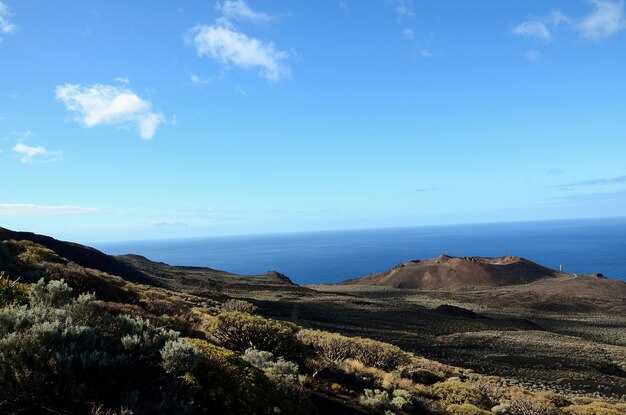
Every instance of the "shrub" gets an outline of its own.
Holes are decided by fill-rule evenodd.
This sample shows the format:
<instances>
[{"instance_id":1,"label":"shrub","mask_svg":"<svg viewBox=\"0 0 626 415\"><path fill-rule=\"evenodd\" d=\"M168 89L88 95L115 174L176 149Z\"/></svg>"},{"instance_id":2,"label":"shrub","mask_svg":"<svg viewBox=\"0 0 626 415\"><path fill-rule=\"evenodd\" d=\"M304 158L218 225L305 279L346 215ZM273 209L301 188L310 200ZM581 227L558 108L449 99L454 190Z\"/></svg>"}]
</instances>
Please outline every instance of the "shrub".
<instances>
[{"instance_id":1,"label":"shrub","mask_svg":"<svg viewBox=\"0 0 626 415\"><path fill-rule=\"evenodd\" d=\"M339 363L346 359L351 358L359 361L368 366L372 366L386 371L393 370L408 361L408 355L398 347L390 344L369 339L354 337L349 337L334 333L325 332L317 330L301 330L298 334L298 339L303 343L310 346L318 353L329 360Z\"/></svg>"},{"instance_id":2,"label":"shrub","mask_svg":"<svg viewBox=\"0 0 626 415\"><path fill-rule=\"evenodd\" d=\"M426 385L431 385L440 382L444 381L444 378L429 370L420 368L411 368L403 371L402 375L412 380L413 382Z\"/></svg>"},{"instance_id":3,"label":"shrub","mask_svg":"<svg viewBox=\"0 0 626 415\"><path fill-rule=\"evenodd\" d=\"M70 303L73 299L72 292L73 290L66 284L64 280L54 280L47 283L42 278L32 287L31 296L31 302L35 305L54 308L61 307Z\"/></svg>"},{"instance_id":4,"label":"shrub","mask_svg":"<svg viewBox=\"0 0 626 415\"><path fill-rule=\"evenodd\" d=\"M129 303L137 302L139 297L136 293L129 290L127 282L120 278L92 269L82 267L74 263L62 264L53 264L49 263L37 271L38 277L43 277L46 281L63 279L74 291L79 293L88 292L95 292L99 300ZM153 302L149 302L145 306L151 306Z\"/></svg>"},{"instance_id":5,"label":"shrub","mask_svg":"<svg viewBox=\"0 0 626 415\"><path fill-rule=\"evenodd\" d=\"M355 359L359 360L367 365L389 371L395 369L408 361L408 356L403 350L396 346L390 344L369 339L358 338L357 343Z\"/></svg>"},{"instance_id":6,"label":"shrub","mask_svg":"<svg viewBox=\"0 0 626 415\"><path fill-rule=\"evenodd\" d=\"M557 415L559 412L555 405L549 400L538 395L532 394L520 388L514 388L509 393L509 394L504 401L508 406L508 411L513 415Z\"/></svg>"},{"instance_id":7,"label":"shrub","mask_svg":"<svg viewBox=\"0 0 626 415\"><path fill-rule=\"evenodd\" d=\"M481 409L471 404L466 403L462 404L453 404L449 405L446 409L449 414L454 415L491 415L491 412Z\"/></svg>"},{"instance_id":8,"label":"shrub","mask_svg":"<svg viewBox=\"0 0 626 415\"><path fill-rule=\"evenodd\" d=\"M161 365L166 372L171 374L178 375L193 371L198 365L200 358L200 352L198 348L192 344L177 339L166 342L163 348L160 352L162 360Z\"/></svg>"},{"instance_id":9,"label":"shrub","mask_svg":"<svg viewBox=\"0 0 626 415\"><path fill-rule=\"evenodd\" d=\"M387 391L376 389L373 390L369 389L365 389L363 395L359 397L359 403L364 406L369 410L373 412L383 412L391 407L391 401L389 393Z\"/></svg>"},{"instance_id":10,"label":"shrub","mask_svg":"<svg viewBox=\"0 0 626 415\"><path fill-rule=\"evenodd\" d=\"M183 386L180 391L184 396L178 399L197 403L195 413L261 414L266 413L307 413L307 405L296 406L294 399L282 391L280 387L267 378L261 370L236 355L231 351L211 344L202 340L185 338L181 340L190 344L199 349L200 355L197 366L185 374ZM256 361L268 363L267 355L262 354L263 358ZM249 352L247 356L251 356L255 353Z\"/></svg>"},{"instance_id":11,"label":"shrub","mask_svg":"<svg viewBox=\"0 0 626 415\"><path fill-rule=\"evenodd\" d=\"M581 405L573 405L562 408L562 412L567 415L617 415L626 413L625 407L619 408L619 405L613 405L595 401L597 402Z\"/></svg>"},{"instance_id":12,"label":"shrub","mask_svg":"<svg viewBox=\"0 0 626 415\"><path fill-rule=\"evenodd\" d=\"M298 364L287 361L280 357L275 360L272 353L255 349L247 349L242 357L242 358L254 366L262 370L271 377L290 382L297 382L299 378Z\"/></svg>"},{"instance_id":13,"label":"shrub","mask_svg":"<svg viewBox=\"0 0 626 415\"><path fill-rule=\"evenodd\" d=\"M248 348L250 349L246 349L242 357L245 360L254 366L262 370L269 368L274 362L274 355L270 352L259 350L252 348Z\"/></svg>"},{"instance_id":14,"label":"shrub","mask_svg":"<svg viewBox=\"0 0 626 415\"><path fill-rule=\"evenodd\" d=\"M552 403L555 407L559 408L567 406L572 404L572 402L564 396L550 391L544 392L539 392L535 395L540 399L546 400Z\"/></svg>"},{"instance_id":15,"label":"shrub","mask_svg":"<svg viewBox=\"0 0 626 415\"><path fill-rule=\"evenodd\" d=\"M459 381L453 380L451 381L440 382L431 386L431 390L445 405L456 404L470 404L482 408L486 408L489 403L487 398L475 385Z\"/></svg>"},{"instance_id":16,"label":"shrub","mask_svg":"<svg viewBox=\"0 0 626 415\"><path fill-rule=\"evenodd\" d=\"M2 242L6 247L17 264L22 267L27 266L38 265L44 262L60 263L64 263L68 262L50 249L36 243L26 240L9 240Z\"/></svg>"},{"instance_id":17,"label":"shrub","mask_svg":"<svg viewBox=\"0 0 626 415\"><path fill-rule=\"evenodd\" d=\"M359 398L359 403L367 408L369 411L377 413L394 413L395 410L411 409L414 398L408 391L400 389L395 389L392 393L378 389L365 389L363 394Z\"/></svg>"},{"instance_id":18,"label":"shrub","mask_svg":"<svg viewBox=\"0 0 626 415\"><path fill-rule=\"evenodd\" d=\"M83 413L88 410L83 406L90 402L98 402L108 407L119 407L125 393L139 388L150 398L157 401L161 399L156 390L147 388L165 374L159 367L159 351L172 335L129 317L112 317L99 308L92 295L82 295L75 299L71 295L71 290L62 282L56 281L46 284L41 281L33 289L30 305L11 306L0 309L0 413L18 412L22 409L47 407L58 412ZM135 351L129 352L123 344L121 338L139 338Z\"/></svg>"},{"instance_id":19,"label":"shrub","mask_svg":"<svg viewBox=\"0 0 626 415\"><path fill-rule=\"evenodd\" d=\"M297 335L298 339L303 343L312 347L315 351L326 359L339 364L348 358L354 358L354 341L348 337L335 333L326 332L315 330L304 329L299 331Z\"/></svg>"},{"instance_id":20,"label":"shrub","mask_svg":"<svg viewBox=\"0 0 626 415\"><path fill-rule=\"evenodd\" d=\"M246 313L251 314L255 313L258 307L248 301L236 299L231 299L223 303L221 307L221 312L231 312L233 311Z\"/></svg>"},{"instance_id":21,"label":"shrub","mask_svg":"<svg viewBox=\"0 0 626 415\"><path fill-rule=\"evenodd\" d=\"M480 389L482 393L486 395L489 400L490 400L492 405L494 405L501 401L503 397L507 396L509 389L504 383L503 385L501 378L490 376L480 376L480 377L471 381L471 383Z\"/></svg>"},{"instance_id":22,"label":"shrub","mask_svg":"<svg viewBox=\"0 0 626 415\"><path fill-rule=\"evenodd\" d=\"M211 334L217 339L226 343L236 350L243 351L249 347L271 352L276 356L294 356L299 349L297 340L295 336L297 329L295 325L276 321L240 312L221 312L216 318L210 330Z\"/></svg>"},{"instance_id":23,"label":"shrub","mask_svg":"<svg viewBox=\"0 0 626 415\"><path fill-rule=\"evenodd\" d=\"M455 376L459 376L459 372L457 368L435 361L427 359L422 357L412 356L410 360L410 365L405 369L408 371L414 371L418 369L424 369L429 371L439 376L444 379Z\"/></svg>"},{"instance_id":24,"label":"shrub","mask_svg":"<svg viewBox=\"0 0 626 415\"><path fill-rule=\"evenodd\" d=\"M3 273L0 273L0 307L4 307L10 305L22 305L27 303L29 298L29 292L28 288L18 282L9 280Z\"/></svg>"}]
</instances>

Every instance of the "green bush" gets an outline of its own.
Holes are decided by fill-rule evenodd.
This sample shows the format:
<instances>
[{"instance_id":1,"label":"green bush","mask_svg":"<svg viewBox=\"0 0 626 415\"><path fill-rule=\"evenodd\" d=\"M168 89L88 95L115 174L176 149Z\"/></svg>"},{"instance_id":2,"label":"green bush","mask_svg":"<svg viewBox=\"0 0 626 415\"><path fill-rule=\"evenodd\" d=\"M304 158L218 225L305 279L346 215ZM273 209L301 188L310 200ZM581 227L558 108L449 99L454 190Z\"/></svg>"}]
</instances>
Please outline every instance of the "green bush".
<instances>
[{"instance_id":1,"label":"green bush","mask_svg":"<svg viewBox=\"0 0 626 415\"><path fill-rule=\"evenodd\" d=\"M566 415L618 415L626 413L626 405L622 404L620 409L620 405L613 405L601 402L594 402L587 404L583 404L573 405L562 408L562 412Z\"/></svg>"},{"instance_id":2,"label":"green bush","mask_svg":"<svg viewBox=\"0 0 626 415\"><path fill-rule=\"evenodd\" d=\"M298 405L295 398L284 392L279 385L273 382L260 370L236 355L231 351L211 344L202 340L185 338L181 340L194 346L201 354L196 366L180 377L182 381L181 393L191 402L196 404L194 413L254 414L279 413L285 414L308 413L308 405ZM261 362L267 363L272 359L267 359L267 355L263 355ZM180 365L178 372L184 367Z\"/></svg>"},{"instance_id":3,"label":"green bush","mask_svg":"<svg viewBox=\"0 0 626 415\"><path fill-rule=\"evenodd\" d=\"M359 403L368 409L368 411L375 413L384 413L386 414L395 413L395 411L407 410L411 409L412 402L414 398L407 390L397 389L390 393L388 391L377 389L365 389L363 394L359 398Z\"/></svg>"},{"instance_id":4,"label":"green bush","mask_svg":"<svg viewBox=\"0 0 626 415\"><path fill-rule=\"evenodd\" d=\"M253 348L270 352L274 355L287 357L297 355L299 344L296 338L297 326L289 323L285 323L242 312L232 311L218 314L210 329L210 334L234 349L242 352L248 348Z\"/></svg>"},{"instance_id":5,"label":"green bush","mask_svg":"<svg viewBox=\"0 0 626 415\"><path fill-rule=\"evenodd\" d=\"M365 389L363 395L359 397L359 403L367 408L370 412L383 412L391 408L391 400L390 395L387 391L378 389L370 390L372 389Z\"/></svg>"},{"instance_id":6,"label":"green bush","mask_svg":"<svg viewBox=\"0 0 626 415\"><path fill-rule=\"evenodd\" d=\"M281 357L275 360L272 353L251 348L246 350L242 358L254 366L264 371L267 375L280 381L293 382L298 382L299 378L299 372L297 364L286 360Z\"/></svg>"},{"instance_id":7,"label":"green bush","mask_svg":"<svg viewBox=\"0 0 626 415\"><path fill-rule=\"evenodd\" d=\"M366 365L388 371L396 369L401 365L407 363L409 359L407 354L396 346L386 343L358 337L349 337L334 333L325 332L317 330L302 330L297 334L298 338L302 343L311 347L319 354L325 358L334 362L339 363L349 358L357 360Z\"/></svg>"},{"instance_id":8,"label":"green bush","mask_svg":"<svg viewBox=\"0 0 626 415\"><path fill-rule=\"evenodd\" d=\"M449 380L451 381L440 382L431 386L432 393L440 399L445 405L458 404L470 404L484 409L488 406L489 402L486 396L481 391L479 388L471 384L454 380Z\"/></svg>"},{"instance_id":9,"label":"green bush","mask_svg":"<svg viewBox=\"0 0 626 415\"><path fill-rule=\"evenodd\" d=\"M143 393L146 401L159 405L164 398L158 390L147 388L166 375L159 366L161 358L159 352L167 340L176 335L153 327L144 320L125 316L115 317L106 313L95 303L93 295L83 295L73 298L71 289L61 281L54 281L46 284L42 281L33 287L30 304L0 308L0 412L5 413L17 412L25 408L49 408L59 412L83 413L88 403L99 402L109 407L120 407L129 391L138 390ZM133 350L128 350L121 339L135 339ZM148 407L144 405L143 412L149 412Z\"/></svg>"},{"instance_id":10,"label":"green bush","mask_svg":"<svg viewBox=\"0 0 626 415\"><path fill-rule=\"evenodd\" d=\"M479 408L471 404L465 403L463 404L453 404L449 405L446 409L450 415L490 415L491 412Z\"/></svg>"},{"instance_id":11,"label":"green bush","mask_svg":"<svg viewBox=\"0 0 626 415\"><path fill-rule=\"evenodd\" d=\"M27 303L29 298L29 289L25 286L15 281L11 281L0 272L0 307L4 307L10 305L22 305Z\"/></svg>"},{"instance_id":12,"label":"green bush","mask_svg":"<svg viewBox=\"0 0 626 415\"><path fill-rule=\"evenodd\" d=\"M3 242L14 259L15 257L15 263L20 266L27 266L38 265L45 262L58 263L64 263L68 262L50 249L36 243L26 240L9 240Z\"/></svg>"},{"instance_id":13,"label":"green bush","mask_svg":"<svg viewBox=\"0 0 626 415\"><path fill-rule=\"evenodd\" d=\"M54 280L47 283L42 279L40 279L37 284L33 285L31 293L31 302L35 305L55 308L62 307L70 303L73 299L72 289L66 284L64 280Z\"/></svg>"},{"instance_id":14,"label":"green bush","mask_svg":"<svg viewBox=\"0 0 626 415\"><path fill-rule=\"evenodd\" d=\"M532 394L520 388L516 388L509 393L508 395L503 401L508 407L508 412L513 415L558 415L559 411L555 405L549 400L539 395Z\"/></svg>"},{"instance_id":15,"label":"green bush","mask_svg":"<svg viewBox=\"0 0 626 415\"><path fill-rule=\"evenodd\" d=\"M185 373L195 370L199 363L201 356L199 349L192 344L177 339L166 342L163 348L160 352L162 360L161 365L166 373L173 374L179 376Z\"/></svg>"},{"instance_id":16,"label":"green bush","mask_svg":"<svg viewBox=\"0 0 626 415\"><path fill-rule=\"evenodd\" d=\"M223 303L221 307L221 311L224 312L236 311L251 314L255 313L258 307L248 301L236 299L230 299Z\"/></svg>"}]
</instances>

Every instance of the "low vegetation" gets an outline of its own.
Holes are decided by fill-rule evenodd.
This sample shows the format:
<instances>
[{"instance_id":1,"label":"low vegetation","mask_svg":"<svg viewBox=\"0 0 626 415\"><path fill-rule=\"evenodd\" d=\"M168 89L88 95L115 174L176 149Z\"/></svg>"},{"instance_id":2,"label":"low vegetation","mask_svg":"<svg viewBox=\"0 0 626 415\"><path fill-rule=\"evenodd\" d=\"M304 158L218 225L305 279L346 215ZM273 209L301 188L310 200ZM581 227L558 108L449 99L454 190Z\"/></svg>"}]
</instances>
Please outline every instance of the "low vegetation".
<instances>
[{"instance_id":1,"label":"low vegetation","mask_svg":"<svg viewBox=\"0 0 626 415\"><path fill-rule=\"evenodd\" d=\"M213 301L206 298L131 283L98 271L80 267L35 244L6 241L0 243L0 267L5 273L0 280L0 413L109 414L297 414L357 411L378 414L486 415L490 413L506 415L616 415L625 413L626 406L544 392L533 392L517 386L510 386L500 378L485 376L413 355L391 344L375 340L304 328L294 324L257 315L255 305L242 300Z\"/></svg>"}]
</instances>

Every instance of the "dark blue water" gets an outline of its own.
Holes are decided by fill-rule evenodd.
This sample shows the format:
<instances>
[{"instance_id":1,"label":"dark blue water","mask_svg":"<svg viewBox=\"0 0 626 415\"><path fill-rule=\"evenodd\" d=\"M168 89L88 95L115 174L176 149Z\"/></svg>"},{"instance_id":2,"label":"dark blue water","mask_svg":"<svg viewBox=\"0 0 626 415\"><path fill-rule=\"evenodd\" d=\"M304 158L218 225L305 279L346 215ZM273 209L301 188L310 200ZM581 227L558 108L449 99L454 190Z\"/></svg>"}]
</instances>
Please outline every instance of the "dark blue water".
<instances>
[{"instance_id":1,"label":"dark blue water","mask_svg":"<svg viewBox=\"0 0 626 415\"><path fill-rule=\"evenodd\" d=\"M562 263L565 271L573 273L599 273L626 281L626 218L604 219L483 224L304 233L129 242L97 243L92 245L110 254L140 254L152 260L177 265L204 266L242 274L261 274L271 270L277 270L291 277L294 282L304 284L335 282L389 269L399 263L414 259L435 257L443 253L459 256L494 256L515 255L524 257L551 268L558 268Z\"/></svg>"}]
</instances>

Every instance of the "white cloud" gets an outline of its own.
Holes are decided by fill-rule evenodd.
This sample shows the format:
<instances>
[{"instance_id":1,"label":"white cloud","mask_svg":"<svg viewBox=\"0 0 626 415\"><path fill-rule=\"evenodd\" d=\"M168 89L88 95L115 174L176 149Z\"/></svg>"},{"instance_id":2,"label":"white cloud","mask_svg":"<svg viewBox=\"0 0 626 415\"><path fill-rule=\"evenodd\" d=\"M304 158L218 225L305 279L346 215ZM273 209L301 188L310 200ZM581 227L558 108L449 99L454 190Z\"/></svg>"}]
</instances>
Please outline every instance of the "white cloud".
<instances>
[{"instance_id":1,"label":"white cloud","mask_svg":"<svg viewBox=\"0 0 626 415\"><path fill-rule=\"evenodd\" d=\"M43 216L66 215L93 213L98 212L98 209L90 208L85 208L74 206L52 206L28 204L0 204L0 217L26 217Z\"/></svg>"},{"instance_id":2,"label":"white cloud","mask_svg":"<svg viewBox=\"0 0 626 415\"><path fill-rule=\"evenodd\" d=\"M275 17L265 13L252 10L243 0L226 0L222 3L216 3L216 10L220 12L225 18L238 21L243 20L255 23L260 23L269 22L275 19Z\"/></svg>"},{"instance_id":3,"label":"white cloud","mask_svg":"<svg viewBox=\"0 0 626 415\"><path fill-rule=\"evenodd\" d=\"M190 30L191 40L199 56L207 56L224 64L231 63L244 69L258 68L262 77L271 82L277 82L290 75L290 68L282 62L289 57L289 52L277 50L272 42L264 42L237 31L233 26L222 22L212 25L199 25Z\"/></svg>"},{"instance_id":4,"label":"white cloud","mask_svg":"<svg viewBox=\"0 0 626 415\"><path fill-rule=\"evenodd\" d=\"M129 78L127 77L116 77L115 76L114 81L124 84L129 84L130 82Z\"/></svg>"},{"instance_id":5,"label":"white cloud","mask_svg":"<svg viewBox=\"0 0 626 415\"><path fill-rule=\"evenodd\" d=\"M243 96L246 96L247 94L246 90L241 87L240 85L236 85L233 90L239 94Z\"/></svg>"},{"instance_id":6,"label":"white cloud","mask_svg":"<svg viewBox=\"0 0 626 415\"><path fill-rule=\"evenodd\" d=\"M75 84L64 84L56 87L56 99L64 103L68 111L73 114L73 120L88 127L99 125L112 125L120 127L125 127L135 124L142 139L151 139L154 135L158 126L166 121L163 114L151 111L152 103L142 99L132 91L125 87L97 84L86 86Z\"/></svg>"},{"instance_id":7,"label":"white cloud","mask_svg":"<svg viewBox=\"0 0 626 415\"><path fill-rule=\"evenodd\" d=\"M429 50L425 49L420 49L419 52L420 56L425 57L423 58L428 58L432 57L432 53Z\"/></svg>"},{"instance_id":8,"label":"white cloud","mask_svg":"<svg viewBox=\"0 0 626 415\"><path fill-rule=\"evenodd\" d=\"M4 33L9 34L14 33L17 28L15 24L14 24L9 20L12 15L7 7L4 3L0 1L0 33Z\"/></svg>"},{"instance_id":9,"label":"white cloud","mask_svg":"<svg viewBox=\"0 0 626 415\"><path fill-rule=\"evenodd\" d=\"M616 34L620 31L626 28L626 20L624 14L624 2L613 2L602 0L592 0L592 3L595 8L593 12L583 18L576 27L580 34L584 37L598 40L610 37Z\"/></svg>"},{"instance_id":10,"label":"white cloud","mask_svg":"<svg viewBox=\"0 0 626 415\"><path fill-rule=\"evenodd\" d=\"M541 53L538 51L534 50L530 50L525 53L525 57L527 60L534 61L538 60L541 56Z\"/></svg>"},{"instance_id":11,"label":"white cloud","mask_svg":"<svg viewBox=\"0 0 626 415\"><path fill-rule=\"evenodd\" d=\"M414 40L415 34L413 29L409 28L405 28L402 32L406 38L410 40Z\"/></svg>"},{"instance_id":12,"label":"white cloud","mask_svg":"<svg viewBox=\"0 0 626 415\"><path fill-rule=\"evenodd\" d=\"M391 4L396 14L398 21L401 21L405 19L414 17L413 6L412 0L391 0Z\"/></svg>"},{"instance_id":13,"label":"white cloud","mask_svg":"<svg viewBox=\"0 0 626 415\"><path fill-rule=\"evenodd\" d=\"M45 147L41 146L34 147L28 146L22 143L17 143L13 148L13 152L14 152L22 156L20 159L21 162L26 164L31 163L36 160L41 161L47 162L58 161L60 158L61 152L57 151L48 151Z\"/></svg>"},{"instance_id":14,"label":"white cloud","mask_svg":"<svg viewBox=\"0 0 626 415\"><path fill-rule=\"evenodd\" d=\"M545 23L538 21L526 21L517 26L512 29L512 32L517 35L527 38L531 37L546 41L549 41L551 38L551 34Z\"/></svg>"},{"instance_id":15,"label":"white cloud","mask_svg":"<svg viewBox=\"0 0 626 415\"><path fill-rule=\"evenodd\" d=\"M606 0L588 0L594 9L591 13L581 18L572 18L559 11L553 11L550 16L534 20L524 22L513 28L512 32L526 38L530 37L548 41L552 39L552 34L551 30L556 30L562 25L570 27L574 29L583 37L598 40L611 37L626 29L626 16L624 10L624 1L617 2Z\"/></svg>"},{"instance_id":16,"label":"white cloud","mask_svg":"<svg viewBox=\"0 0 626 415\"><path fill-rule=\"evenodd\" d=\"M572 19L560 11L556 10L558 11L553 11L550 17L550 24L551 22L554 26L558 26L561 24L570 24L572 23Z\"/></svg>"},{"instance_id":17,"label":"white cloud","mask_svg":"<svg viewBox=\"0 0 626 415\"><path fill-rule=\"evenodd\" d=\"M194 74L192 74L190 78L190 79L193 85L200 86L208 84L210 81L207 79L203 79Z\"/></svg>"}]
</instances>

